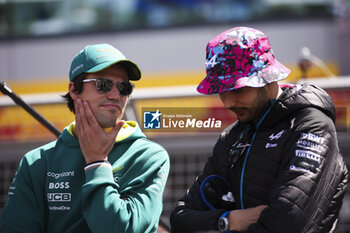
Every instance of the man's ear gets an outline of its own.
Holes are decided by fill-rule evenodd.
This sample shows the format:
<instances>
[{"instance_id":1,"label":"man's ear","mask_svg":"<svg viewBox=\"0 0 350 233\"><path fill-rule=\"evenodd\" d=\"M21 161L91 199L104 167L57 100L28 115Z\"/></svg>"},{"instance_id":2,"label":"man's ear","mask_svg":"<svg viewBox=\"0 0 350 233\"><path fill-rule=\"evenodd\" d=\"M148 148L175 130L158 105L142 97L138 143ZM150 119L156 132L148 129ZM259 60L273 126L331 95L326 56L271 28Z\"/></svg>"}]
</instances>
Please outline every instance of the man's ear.
<instances>
[{"instance_id":1,"label":"man's ear","mask_svg":"<svg viewBox=\"0 0 350 233\"><path fill-rule=\"evenodd\" d=\"M69 93L72 99L75 100L78 98L78 94L75 90L73 81L72 83L71 81L69 84Z\"/></svg>"}]
</instances>

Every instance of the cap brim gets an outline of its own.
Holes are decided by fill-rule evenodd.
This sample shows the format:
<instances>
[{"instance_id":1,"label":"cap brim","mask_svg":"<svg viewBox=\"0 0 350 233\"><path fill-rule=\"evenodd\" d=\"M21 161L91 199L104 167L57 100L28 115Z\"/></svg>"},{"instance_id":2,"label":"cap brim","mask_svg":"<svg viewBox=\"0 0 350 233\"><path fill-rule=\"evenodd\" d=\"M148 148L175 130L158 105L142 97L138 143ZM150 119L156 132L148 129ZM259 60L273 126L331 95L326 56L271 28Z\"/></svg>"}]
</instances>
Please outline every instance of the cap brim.
<instances>
[{"instance_id":1,"label":"cap brim","mask_svg":"<svg viewBox=\"0 0 350 233\"><path fill-rule=\"evenodd\" d=\"M119 64L123 66L127 71L129 78L129 80L131 80L135 81L140 80L141 76L141 72L137 65L133 62L129 60L118 60L120 61L106 62L102 63L86 71L86 73L93 73L101 71L115 64Z\"/></svg>"},{"instance_id":2,"label":"cap brim","mask_svg":"<svg viewBox=\"0 0 350 233\"><path fill-rule=\"evenodd\" d=\"M129 60L127 60L123 61L117 62L126 68L129 74L129 79L135 81L140 80L141 78L141 72L138 66L133 62Z\"/></svg>"}]
</instances>

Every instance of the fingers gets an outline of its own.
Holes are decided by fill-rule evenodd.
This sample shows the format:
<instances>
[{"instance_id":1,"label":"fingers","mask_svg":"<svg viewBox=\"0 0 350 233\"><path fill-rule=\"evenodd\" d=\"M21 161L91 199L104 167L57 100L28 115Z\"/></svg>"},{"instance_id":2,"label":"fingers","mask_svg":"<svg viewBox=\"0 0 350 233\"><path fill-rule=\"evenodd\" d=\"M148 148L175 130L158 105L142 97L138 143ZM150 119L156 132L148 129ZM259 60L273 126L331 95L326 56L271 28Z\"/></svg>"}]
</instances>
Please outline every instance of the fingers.
<instances>
[{"instance_id":1,"label":"fingers","mask_svg":"<svg viewBox=\"0 0 350 233\"><path fill-rule=\"evenodd\" d=\"M125 123L126 122L122 120L117 122L116 123L113 127L112 131L110 133L115 137L116 137L118 133Z\"/></svg>"},{"instance_id":2,"label":"fingers","mask_svg":"<svg viewBox=\"0 0 350 233\"><path fill-rule=\"evenodd\" d=\"M81 99L77 98L75 102L75 109L76 125L75 127L78 135L83 135L87 133L87 131L94 132L95 134L99 132L105 132L101 127L98 122L87 101L82 101ZM108 137L116 137L118 133L125 123L122 119L121 121L116 122L112 129L107 135L111 135ZM92 131L89 130L91 129Z\"/></svg>"},{"instance_id":3,"label":"fingers","mask_svg":"<svg viewBox=\"0 0 350 233\"><path fill-rule=\"evenodd\" d=\"M234 210L230 212L228 218L229 216L230 230L233 231L245 231L249 226L250 225L257 222L259 218L261 213L264 209L268 207L267 205L260 205L258 206L241 210Z\"/></svg>"},{"instance_id":4,"label":"fingers","mask_svg":"<svg viewBox=\"0 0 350 233\"><path fill-rule=\"evenodd\" d=\"M75 128L75 135L78 138L81 150L86 162L93 161L103 160L107 158L111 150L112 150L118 133L123 126L125 121L119 121L115 123L111 131L107 132L101 127L92 110L88 102L80 99L76 99L75 102L76 123Z\"/></svg>"},{"instance_id":5,"label":"fingers","mask_svg":"<svg viewBox=\"0 0 350 233\"><path fill-rule=\"evenodd\" d=\"M78 99L74 102L75 108L75 116L76 122L75 129L78 136L81 130L82 132L84 125L82 122L85 114L84 113L82 107L82 103L80 99Z\"/></svg>"},{"instance_id":6,"label":"fingers","mask_svg":"<svg viewBox=\"0 0 350 233\"><path fill-rule=\"evenodd\" d=\"M258 213L260 214L264 209L268 207L267 205L260 205L256 207L254 208L256 208Z\"/></svg>"},{"instance_id":7,"label":"fingers","mask_svg":"<svg viewBox=\"0 0 350 233\"><path fill-rule=\"evenodd\" d=\"M82 101L81 99L77 98L74 103L75 105L76 131L77 129L78 133L82 134L86 132L87 128L91 128L95 133L98 131L103 131L90 107L89 103L86 101ZM119 131L125 123L122 119L121 121L116 122L109 134L117 135Z\"/></svg>"},{"instance_id":8,"label":"fingers","mask_svg":"<svg viewBox=\"0 0 350 233\"><path fill-rule=\"evenodd\" d=\"M96 130L97 129L99 125L88 103L89 102L83 101L78 98L77 100L76 98L75 104L76 126L78 130L83 131L84 131L84 126L88 126L92 127Z\"/></svg>"},{"instance_id":9,"label":"fingers","mask_svg":"<svg viewBox=\"0 0 350 233\"><path fill-rule=\"evenodd\" d=\"M86 123L92 127L96 128L94 129L100 128L99 125L99 124L96 119L95 116L92 111L89 104L87 103L89 102L83 101L83 108L85 115Z\"/></svg>"}]
</instances>

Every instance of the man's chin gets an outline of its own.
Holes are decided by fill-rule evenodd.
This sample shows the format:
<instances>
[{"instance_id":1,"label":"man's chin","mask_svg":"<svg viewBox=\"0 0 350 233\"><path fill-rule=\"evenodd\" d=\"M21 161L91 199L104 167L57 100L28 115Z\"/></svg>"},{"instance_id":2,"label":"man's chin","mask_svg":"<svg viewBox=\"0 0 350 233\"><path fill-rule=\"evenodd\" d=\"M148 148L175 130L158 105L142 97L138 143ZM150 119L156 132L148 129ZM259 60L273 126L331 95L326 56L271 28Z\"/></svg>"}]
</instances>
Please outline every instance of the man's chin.
<instances>
[{"instance_id":1,"label":"man's chin","mask_svg":"<svg viewBox=\"0 0 350 233\"><path fill-rule=\"evenodd\" d=\"M249 123L251 121L243 119L239 118L238 119L239 121L243 123Z\"/></svg>"},{"instance_id":2,"label":"man's chin","mask_svg":"<svg viewBox=\"0 0 350 233\"><path fill-rule=\"evenodd\" d=\"M245 116L241 115L243 116L236 115L238 120L241 122L245 123L249 123L252 122L252 118L248 116Z\"/></svg>"},{"instance_id":3,"label":"man's chin","mask_svg":"<svg viewBox=\"0 0 350 233\"><path fill-rule=\"evenodd\" d=\"M122 118L120 116L114 115L100 114L98 118L97 116L97 120L102 128L107 129L105 128L110 128L114 127L114 126L118 120Z\"/></svg>"},{"instance_id":4,"label":"man's chin","mask_svg":"<svg viewBox=\"0 0 350 233\"><path fill-rule=\"evenodd\" d=\"M106 130L106 129L110 129L113 128L117 121L116 119L115 121L103 122L99 122L99 123L101 127L102 128Z\"/></svg>"}]
</instances>

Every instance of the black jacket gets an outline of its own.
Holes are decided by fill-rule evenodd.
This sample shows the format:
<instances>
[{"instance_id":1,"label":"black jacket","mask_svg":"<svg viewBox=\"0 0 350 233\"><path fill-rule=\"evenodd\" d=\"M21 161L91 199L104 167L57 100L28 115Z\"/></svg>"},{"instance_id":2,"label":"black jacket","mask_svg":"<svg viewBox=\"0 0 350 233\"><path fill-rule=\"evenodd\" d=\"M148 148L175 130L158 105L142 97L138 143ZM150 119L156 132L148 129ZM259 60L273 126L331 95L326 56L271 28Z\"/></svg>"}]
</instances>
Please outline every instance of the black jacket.
<instances>
[{"instance_id":1,"label":"black jacket","mask_svg":"<svg viewBox=\"0 0 350 233\"><path fill-rule=\"evenodd\" d=\"M202 173L196 180L184 197L180 199L171 216L172 232L183 232L217 230L217 219L228 210L253 207L264 204L269 206L261 213L258 223L250 225L246 232L304 233L321 232L333 232L336 224L347 184L348 175L346 166L339 151L335 126L335 110L331 98L321 89L312 85L305 84L301 86L292 86L286 87L280 97L274 102L270 103L264 111L257 126L251 129L249 125L237 122L223 131L213 150L213 154L209 158ZM211 211L200 196L200 187L205 178L214 174L228 179L229 186L221 179L213 179L202 187L206 201L216 209ZM234 201L223 201L221 197L229 190L233 193Z\"/></svg>"}]
</instances>

